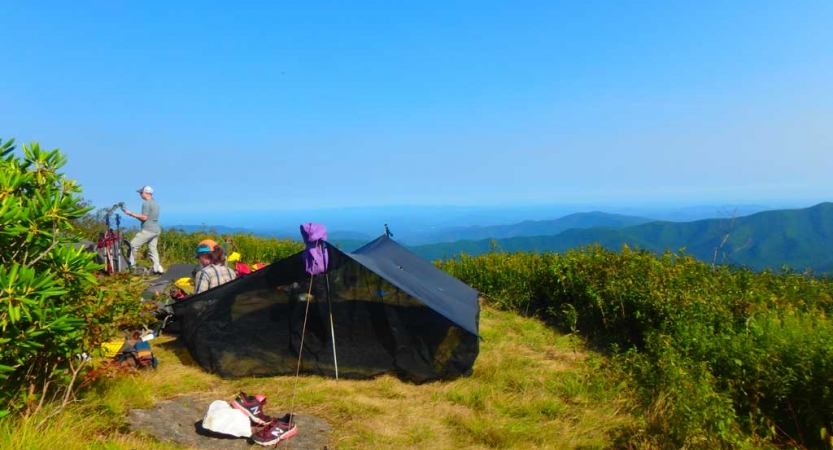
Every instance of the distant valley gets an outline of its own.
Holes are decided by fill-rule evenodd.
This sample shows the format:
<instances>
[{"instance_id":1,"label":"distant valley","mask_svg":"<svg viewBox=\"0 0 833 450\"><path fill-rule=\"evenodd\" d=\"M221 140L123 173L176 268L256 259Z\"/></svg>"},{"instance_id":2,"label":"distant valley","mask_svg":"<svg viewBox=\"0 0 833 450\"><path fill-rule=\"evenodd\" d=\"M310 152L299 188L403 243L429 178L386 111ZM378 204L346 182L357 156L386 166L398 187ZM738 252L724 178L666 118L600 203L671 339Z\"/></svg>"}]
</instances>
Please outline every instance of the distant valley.
<instances>
[{"instance_id":1,"label":"distant valley","mask_svg":"<svg viewBox=\"0 0 833 450\"><path fill-rule=\"evenodd\" d=\"M684 248L687 253L703 261L747 266L754 270L769 268L777 269L784 265L799 270L810 269L819 273L830 273L833 269L833 203L822 203L813 207L801 209L766 211L744 217L700 220L689 222L672 222L658 221L623 227L573 228L555 235L541 236L524 236L494 240L488 239L460 241L448 243L412 246L412 250L428 260L452 257L463 253L475 255L491 251L493 243L501 251L550 251L561 252L595 243L610 249L619 250L625 245L656 252L675 251Z\"/></svg>"},{"instance_id":2,"label":"distant valley","mask_svg":"<svg viewBox=\"0 0 833 450\"><path fill-rule=\"evenodd\" d=\"M330 237L340 239L370 240L380 235L387 223L398 241L411 245L417 245L466 239L503 238L522 236L551 235L570 228L585 228L595 226L624 226L637 224L644 220L662 220L676 222L715 218L738 217L769 210L799 207L806 204L780 206L776 204L768 206L753 203L733 205L644 205L638 206L588 204L515 205L495 206L388 206L331 208L302 210L224 211L210 211L195 213L164 212L162 224L164 228L179 228L189 231L214 228L219 232L249 232L259 235L299 239L299 224L313 222L324 224L328 228Z\"/></svg>"},{"instance_id":3,"label":"distant valley","mask_svg":"<svg viewBox=\"0 0 833 450\"><path fill-rule=\"evenodd\" d=\"M452 242L463 240L500 239L527 236L555 235L570 229L581 229L599 227L619 227L637 225L653 221L647 218L599 212L590 212L588 213L576 213L552 220L529 220L509 225L475 226L446 228L402 240L404 244L416 245L432 243Z\"/></svg>"},{"instance_id":4,"label":"distant valley","mask_svg":"<svg viewBox=\"0 0 833 450\"><path fill-rule=\"evenodd\" d=\"M329 241L343 250L352 251L382 234L388 219L393 238L428 260L454 257L462 253L478 255L495 249L505 251L554 251L559 252L596 243L610 249L619 250L625 245L657 252L684 248L687 253L708 262L744 265L756 270L786 266L800 270L807 269L827 273L833 271L833 203L823 203L807 208L767 210L761 205L746 205L739 207L692 207L662 210L634 209L651 215L642 216L596 211L564 214L554 219L521 220L504 224L487 224L501 218L507 219L525 213L543 216L547 211L518 209L495 215L487 210L464 209L455 213L449 208L437 208L438 215L431 220L432 208L394 208L388 217L382 208L375 210L378 216L364 217L358 222L339 216L339 220L320 221L329 227ZM221 234L246 232L260 235L300 240L298 225L287 225L286 220L301 220L294 216L282 216L284 222L274 221L275 228L263 227L266 220L254 221L262 227L185 225L173 226L188 231L212 229ZM712 218L686 221L656 220L656 217L705 217L710 211ZM486 224L464 224L485 220ZM358 211L348 210L354 214L362 215ZM420 217L412 220L410 214Z\"/></svg>"}]
</instances>

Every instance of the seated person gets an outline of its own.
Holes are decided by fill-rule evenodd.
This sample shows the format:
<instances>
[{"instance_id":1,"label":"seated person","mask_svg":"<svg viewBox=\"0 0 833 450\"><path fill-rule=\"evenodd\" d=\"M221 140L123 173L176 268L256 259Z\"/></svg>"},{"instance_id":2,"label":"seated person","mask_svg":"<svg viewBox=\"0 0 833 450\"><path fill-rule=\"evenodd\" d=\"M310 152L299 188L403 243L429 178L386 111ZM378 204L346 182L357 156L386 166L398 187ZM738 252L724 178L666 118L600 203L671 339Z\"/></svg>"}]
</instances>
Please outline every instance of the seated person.
<instances>
[{"instance_id":1,"label":"seated person","mask_svg":"<svg viewBox=\"0 0 833 450\"><path fill-rule=\"evenodd\" d=\"M211 239L204 239L198 243L197 248L199 248L206 245L209 249L213 249L214 247L218 246L217 242ZM192 284L193 285L197 274L203 265L197 264L191 272ZM225 255L226 250L226 246L220 246ZM227 265L227 261L224 260L222 264Z\"/></svg>"},{"instance_id":2,"label":"seated person","mask_svg":"<svg viewBox=\"0 0 833 450\"><path fill-rule=\"evenodd\" d=\"M205 291L235 279L236 275L234 271L225 265L225 256L222 248L216 245L212 248L207 245L198 246L196 255L199 261L201 268L195 275L194 286L194 294L198 294Z\"/></svg>"},{"instance_id":3,"label":"seated person","mask_svg":"<svg viewBox=\"0 0 833 450\"><path fill-rule=\"evenodd\" d=\"M230 250L229 246L231 245L232 250L236 249L233 243L230 239L226 239L225 242L219 243L211 239L204 239L198 243L198 246L206 245L213 250L214 247L219 245L222 250L224 255L228 255ZM228 265L229 260L224 256L223 264Z\"/></svg>"},{"instance_id":4,"label":"seated person","mask_svg":"<svg viewBox=\"0 0 833 450\"><path fill-rule=\"evenodd\" d=\"M216 246L218 245L217 242L211 239L204 239L198 243L198 247L200 246L207 245L208 247L212 249Z\"/></svg>"}]
</instances>

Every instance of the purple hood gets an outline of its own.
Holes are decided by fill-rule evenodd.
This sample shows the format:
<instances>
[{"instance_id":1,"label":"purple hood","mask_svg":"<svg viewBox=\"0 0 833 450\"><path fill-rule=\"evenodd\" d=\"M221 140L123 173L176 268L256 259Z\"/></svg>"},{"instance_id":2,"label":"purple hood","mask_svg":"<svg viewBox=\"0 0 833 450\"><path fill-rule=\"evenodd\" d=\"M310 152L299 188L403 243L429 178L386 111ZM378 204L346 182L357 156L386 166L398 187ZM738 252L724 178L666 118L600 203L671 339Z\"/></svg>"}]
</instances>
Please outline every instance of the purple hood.
<instances>
[{"instance_id":1,"label":"purple hood","mask_svg":"<svg viewBox=\"0 0 833 450\"><path fill-rule=\"evenodd\" d=\"M323 225L314 223L308 223L300 225L300 230L306 247L303 253L302 257L304 261L306 272L311 275L317 275L326 272L328 261L328 254L322 244L327 238L327 233L326 229Z\"/></svg>"}]
</instances>

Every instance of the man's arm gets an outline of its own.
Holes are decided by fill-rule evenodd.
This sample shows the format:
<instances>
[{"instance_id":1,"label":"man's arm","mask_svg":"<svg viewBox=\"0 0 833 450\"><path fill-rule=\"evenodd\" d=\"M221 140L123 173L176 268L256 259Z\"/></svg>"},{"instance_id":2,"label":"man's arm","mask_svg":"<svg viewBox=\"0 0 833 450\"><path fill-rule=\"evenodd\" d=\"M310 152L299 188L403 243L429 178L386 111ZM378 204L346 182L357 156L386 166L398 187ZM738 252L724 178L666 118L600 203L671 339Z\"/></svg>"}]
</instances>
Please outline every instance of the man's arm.
<instances>
[{"instance_id":1,"label":"man's arm","mask_svg":"<svg viewBox=\"0 0 833 450\"><path fill-rule=\"evenodd\" d=\"M137 219L141 221L146 221L147 219L147 215L133 213L127 210L124 210L124 213L129 216Z\"/></svg>"},{"instance_id":2,"label":"man's arm","mask_svg":"<svg viewBox=\"0 0 833 450\"><path fill-rule=\"evenodd\" d=\"M123 209L124 213L129 216L137 219L143 222L147 220L148 219L148 215L146 214L147 204L146 202L142 207L142 214L137 214L125 209Z\"/></svg>"}]
</instances>

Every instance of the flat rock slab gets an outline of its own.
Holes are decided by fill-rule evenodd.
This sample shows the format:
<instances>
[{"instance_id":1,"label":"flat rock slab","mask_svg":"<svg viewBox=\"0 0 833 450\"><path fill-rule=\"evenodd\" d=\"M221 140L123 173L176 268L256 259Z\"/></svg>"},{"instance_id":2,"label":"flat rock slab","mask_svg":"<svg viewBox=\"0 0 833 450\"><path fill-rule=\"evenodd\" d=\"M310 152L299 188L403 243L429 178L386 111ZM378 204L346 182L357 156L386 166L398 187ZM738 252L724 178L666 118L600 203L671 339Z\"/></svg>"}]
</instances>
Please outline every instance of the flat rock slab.
<instances>
[{"instance_id":1,"label":"flat rock slab","mask_svg":"<svg viewBox=\"0 0 833 450\"><path fill-rule=\"evenodd\" d=\"M145 410L137 409L129 410L128 423L133 430L144 432L163 442L173 442L188 448L211 449L239 449L262 448L246 438L224 437L203 429L201 425L204 416L213 399L199 399L188 396L183 396L168 400L160 401L150 409ZM280 442L279 448L297 450L326 450L330 429L328 422L316 417L295 414L295 418L298 429L297 434L288 440Z\"/></svg>"}]
</instances>

